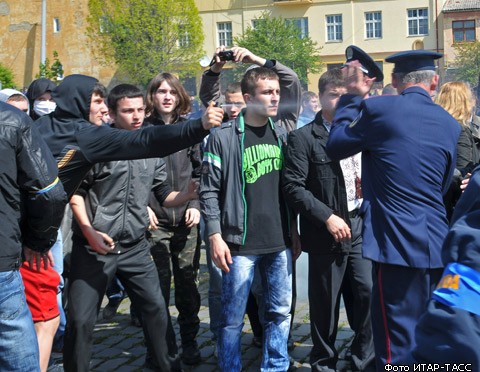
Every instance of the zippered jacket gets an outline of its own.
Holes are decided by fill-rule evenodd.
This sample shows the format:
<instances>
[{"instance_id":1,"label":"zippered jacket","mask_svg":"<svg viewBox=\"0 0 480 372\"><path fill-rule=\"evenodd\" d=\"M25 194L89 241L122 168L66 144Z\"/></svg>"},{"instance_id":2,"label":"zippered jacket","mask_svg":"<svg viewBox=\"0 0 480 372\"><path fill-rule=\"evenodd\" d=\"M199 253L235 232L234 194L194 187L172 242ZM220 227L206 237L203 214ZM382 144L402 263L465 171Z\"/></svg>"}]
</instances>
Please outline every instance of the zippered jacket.
<instances>
[{"instance_id":1,"label":"zippered jacket","mask_svg":"<svg viewBox=\"0 0 480 372\"><path fill-rule=\"evenodd\" d=\"M244 130L243 111L236 119L226 122L218 129L212 131L205 148L200 186L200 196L201 212L205 222L206 235L209 236L216 233L220 233L226 242L243 246L246 235L246 211L247 205L244 192L245 184L243 173ZM284 128L276 126L270 118L269 124L274 131L275 136L283 152L286 141L287 132ZM282 218L283 230L286 241L289 242L289 229L288 212L282 199Z\"/></svg>"},{"instance_id":2,"label":"zippered jacket","mask_svg":"<svg viewBox=\"0 0 480 372\"><path fill-rule=\"evenodd\" d=\"M171 191L166 181L165 164L162 159L156 159L143 159L124 161L116 161L96 164L82 182L76 193L84 197L88 217L95 229L109 235L114 241L119 249L130 247L144 238L149 222L147 208L150 192L154 193L162 203ZM84 237L78 225L74 222L74 232L76 236Z\"/></svg>"},{"instance_id":3,"label":"zippered jacket","mask_svg":"<svg viewBox=\"0 0 480 372\"><path fill-rule=\"evenodd\" d=\"M21 262L20 258L23 244L36 252L45 252L55 243L58 229L63 215L63 211L67 201L62 185L59 181L56 163L48 148L37 132L31 120L26 114L6 103L0 103L0 152L1 156L0 179L0 214L1 218L0 239L2 243L0 251L0 272L18 269Z\"/></svg>"},{"instance_id":4,"label":"zippered jacket","mask_svg":"<svg viewBox=\"0 0 480 372\"><path fill-rule=\"evenodd\" d=\"M180 191L187 192L192 179L199 179L201 165L200 144L195 145L176 152L163 158L166 166L165 169L167 177L167 181L172 191ZM200 204L198 199L189 201L180 206L167 208L162 206L159 202L154 192L152 192L150 198L149 205L155 213L159 223L159 225L167 228L180 226L184 226L186 209L193 208L200 210ZM174 126L187 120L181 117L174 123L166 125L161 119L151 117L146 119L146 125L152 124L158 126Z\"/></svg>"},{"instance_id":5,"label":"zippered jacket","mask_svg":"<svg viewBox=\"0 0 480 372\"><path fill-rule=\"evenodd\" d=\"M90 102L94 87L97 79L82 75L70 75L65 78L52 94L57 106L54 112L35 121L36 126L57 161L59 172L59 177L69 197L73 194L85 176L95 163L112 161L162 157L201 142L209 132L203 128L201 119L187 121L178 125L168 126L153 126L137 131L128 131L109 127L92 125L89 121Z\"/></svg>"}]
</instances>

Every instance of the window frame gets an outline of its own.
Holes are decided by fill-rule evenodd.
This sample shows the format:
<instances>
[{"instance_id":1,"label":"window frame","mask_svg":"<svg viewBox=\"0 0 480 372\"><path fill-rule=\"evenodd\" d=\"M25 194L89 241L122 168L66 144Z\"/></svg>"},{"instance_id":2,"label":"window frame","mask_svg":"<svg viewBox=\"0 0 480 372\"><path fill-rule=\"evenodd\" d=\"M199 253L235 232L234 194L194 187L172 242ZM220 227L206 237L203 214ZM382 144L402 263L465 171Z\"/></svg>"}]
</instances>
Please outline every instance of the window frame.
<instances>
[{"instance_id":1,"label":"window frame","mask_svg":"<svg viewBox=\"0 0 480 372\"><path fill-rule=\"evenodd\" d=\"M475 19L466 19L464 20L458 20L452 21L452 32L453 42L456 43L468 42L472 42L476 41L476 23ZM463 36L462 40L457 40L455 34L455 33L461 31ZM473 38L467 40L467 32L469 31L473 31ZM465 22L471 22L474 24L470 27L465 27ZM456 28L454 26L455 23L462 23L462 27Z\"/></svg>"},{"instance_id":2,"label":"window frame","mask_svg":"<svg viewBox=\"0 0 480 372\"><path fill-rule=\"evenodd\" d=\"M371 12L366 12L364 13L365 21L365 39L371 40L372 39L382 39L383 37L382 11L369 11ZM367 19L368 15L372 15L372 19ZM375 18L376 15L380 15L378 19ZM369 32L371 32L373 36L369 36ZM379 29L377 29L376 25L379 25ZM371 29L369 31L369 27L370 25Z\"/></svg>"},{"instance_id":3,"label":"window frame","mask_svg":"<svg viewBox=\"0 0 480 372\"><path fill-rule=\"evenodd\" d=\"M415 8L407 9L407 36L427 36L429 33L429 7L423 8ZM411 16L409 12L416 12L416 15ZM426 32L424 33L421 32L422 28L426 28ZM424 11L426 11L426 15L421 15L419 14ZM414 22L414 27L411 27L411 22ZM422 25L423 22L426 22L426 25ZM414 31L416 30L416 32L411 32L411 30Z\"/></svg>"},{"instance_id":4,"label":"window frame","mask_svg":"<svg viewBox=\"0 0 480 372\"><path fill-rule=\"evenodd\" d=\"M302 39L308 37L309 35L309 22L308 17L297 17L295 18L289 18L285 19L285 22L294 24L299 30L300 32L300 36Z\"/></svg>"},{"instance_id":5,"label":"window frame","mask_svg":"<svg viewBox=\"0 0 480 372\"><path fill-rule=\"evenodd\" d=\"M343 40L343 15L341 14L327 14L325 19L326 35L326 42L342 42ZM334 38L330 39L331 32L329 32L329 27L333 27L333 34ZM329 22L329 17L333 17L333 22Z\"/></svg>"},{"instance_id":6,"label":"window frame","mask_svg":"<svg viewBox=\"0 0 480 372\"><path fill-rule=\"evenodd\" d=\"M60 21L59 17L54 17L53 20L53 33L59 33L61 29L60 25Z\"/></svg>"},{"instance_id":7,"label":"window frame","mask_svg":"<svg viewBox=\"0 0 480 372\"><path fill-rule=\"evenodd\" d=\"M217 30L218 46L220 46L224 45L225 47L229 47L233 46L233 31L232 22L217 22ZM225 28L222 28L228 25L230 27ZM226 40L223 43L222 40Z\"/></svg>"}]
</instances>

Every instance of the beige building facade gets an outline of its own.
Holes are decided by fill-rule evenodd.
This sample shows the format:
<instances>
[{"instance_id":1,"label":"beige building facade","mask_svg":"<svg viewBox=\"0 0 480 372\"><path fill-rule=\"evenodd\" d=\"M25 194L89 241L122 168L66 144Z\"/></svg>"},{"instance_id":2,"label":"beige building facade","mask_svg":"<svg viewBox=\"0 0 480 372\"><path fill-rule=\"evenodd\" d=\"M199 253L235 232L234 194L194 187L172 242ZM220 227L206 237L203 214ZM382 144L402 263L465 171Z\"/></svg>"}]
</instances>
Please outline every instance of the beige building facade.
<instances>
[{"instance_id":1,"label":"beige building facade","mask_svg":"<svg viewBox=\"0 0 480 372\"><path fill-rule=\"evenodd\" d=\"M381 1L359 0L206 0L198 0L197 5L203 20L206 36L205 49L209 55L213 55L215 48L223 42L243 33L246 28L253 25L255 17L266 11L272 15L295 20L296 24L321 46L321 58L326 67L337 66L345 61L344 51L348 45L355 44L370 54L383 68L386 78L386 83L390 82L391 65L383 62L386 56L399 51L415 49L425 49L443 52L443 27L441 14L444 0L387 0ZM309 80L309 90L315 90L319 75L310 75ZM443 71L442 62L439 70ZM229 32L231 36L225 36Z\"/></svg>"},{"instance_id":2,"label":"beige building facade","mask_svg":"<svg viewBox=\"0 0 480 372\"><path fill-rule=\"evenodd\" d=\"M474 18L476 40L480 32L480 17L479 0L195 0L203 22L205 37L204 51L211 57L218 45L233 45L233 38L243 33L265 11L272 15L290 19L306 34L316 41L321 48L321 58L326 68L337 66L345 61L344 52L348 45L355 44L369 53L382 67L386 76L385 83L389 82L392 65L383 62L385 57L398 51L414 49L427 49L446 53L446 57L439 61L439 73L444 76L446 67L450 67L455 59L452 25L457 21ZM80 73L94 76L107 85L115 81L116 66L101 65L87 36L88 0L46 0L47 5L46 30L46 56L52 61L53 51L57 51L64 68L65 75ZM14 71L17 88L27 87L39 71L41 40L41 14L42 0L0 0L0 61ZM451 12L444 9L449 2L477 4L477 8ZM319 75L309 75L309 89L315 91ZM202 71L199 64L199 77Z\"/></svg>"}]
</instances>

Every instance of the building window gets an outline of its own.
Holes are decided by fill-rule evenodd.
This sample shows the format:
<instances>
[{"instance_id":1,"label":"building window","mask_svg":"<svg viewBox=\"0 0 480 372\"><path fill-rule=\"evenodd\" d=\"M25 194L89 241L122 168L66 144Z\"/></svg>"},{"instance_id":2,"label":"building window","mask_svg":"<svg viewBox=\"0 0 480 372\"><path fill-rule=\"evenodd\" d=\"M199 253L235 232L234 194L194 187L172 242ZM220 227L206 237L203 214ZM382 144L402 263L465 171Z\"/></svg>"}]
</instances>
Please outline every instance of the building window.
<instances>
[{"instance_id":1,"label":"building window","mask_svg":"<svg viewBox=\"0 0 480 372\"><path fill-rule=\"evenodd\" d=\"M265 23L265 19L253 19L252 22L252 28L255 29L260 26Z\"/></svg>"},{"instance_id":2,"label":"building window","mask_svg":"<svg viewBox=\"0 0 480 372\"><path fill-rule=\"evenodd\" d=\"M343 37L342 32L343 34L342 27L342 15L327 15L326 18L326 27L327 41L342 41Z\"/></svg>"},{"instance_id":3,"label":"building window","mask_svg":"<svg viewBox=\"0 0 480 372\"><path fill-rule=\"evenodd\" d=\"M366 12L365 15L365 22L366 38L369 39L375 39L382 38L382 16L381 12Z\"/></svg>"},{"instance_id":4,"label":"building window","mask_svg":"<svg viewBox=\"0 0 480 372\"><path fill-rule=\"evenodd\" d=\"M300 36L302 39L306 37L308 37L308 18L306 17L301 17L303 18L299 18L285 19L286 23L292 24L296 26L300 32Z\"/></svg>"},{"instance_id":5,"label":"building window","mask_svg":"<svg viewBox=\"0 0 480 372\"><path fill-rule=\"evenodd\" d=\"M190 36L185 26L181 25L179 28L178 44L180 48L188 47L190 44Z\"/></svg>"},{"instance_id":6,"label":"building window","mask_svg":"<svg viewBox=\"0 0 480 372\"><path fill-rule=\"evenodd\" d=\"M468 42L476 40L475 33L475 20L466 20L462 21L453 21L452 24L454 42Z\"/></svg>"},{"instance_id":7,"label":"building window","mask_svg":"<svg viewBox=\"0 0 480 372\"><path fill-rule=\"evenodd\" d=\"M221 23L217 23L218 36L219 46L223 45L224 46L229 47L233 45L232 28L232 23L230 22L219 22Z\"/></svg>"},{"instance_id":8,"label":"building window","mask_svg":"<svg viewBox=\"0 0 480 372\"><path fill-rule=\"evenodd\" d=\"M60 22L59 18L54 18L53 21L53 32L56 33L60 32Z\"/></svg>"},{"instance_id":9,"label":"building window","mask_svg":"<svg viewBox=\"0 0 480 372\"><path fill-rule=\"evenodd\" d=\"M418 9L407 9L408 31L408 36L428 35L428 8L422 8Z\"/></svg>"},{"instance_id":10,"label":"building window","mask_svg":"<svg viewBox=\"0 0 480 372\"><path fill-rule=\"evenodd\" d=\"M345 65L344 63L327 63L327 70L329 71L333 69L338 69Z\"/></svg>"}]
</instances>

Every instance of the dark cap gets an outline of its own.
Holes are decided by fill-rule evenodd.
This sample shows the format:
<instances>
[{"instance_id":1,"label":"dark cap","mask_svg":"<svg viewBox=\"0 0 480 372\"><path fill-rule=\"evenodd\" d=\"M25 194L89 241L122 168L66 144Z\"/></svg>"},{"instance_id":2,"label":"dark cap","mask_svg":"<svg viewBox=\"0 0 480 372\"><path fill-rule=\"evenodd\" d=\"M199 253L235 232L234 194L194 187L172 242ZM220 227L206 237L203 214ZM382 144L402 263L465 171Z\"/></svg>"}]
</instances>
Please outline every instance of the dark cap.
<instances>
[{"instance_id":1,"label":"dark cap","mask_svg":"<svg viewBox=\"0 0 480 372\"><path fill-rule=\"evenodd\" d=\"M346 64L357 59L363 68L362 71L371 78L376 78L376 82L382 82L384 77L383 73L379 67L375 62L368 54L358 47L353 45L351 45L346 48L345 52L346 58Z\"/></svg>"},{"instance_id":2,"label":"dark cap","mask_svg":"<svg viewBox=\"0 0 480 372\"><path fill-rule=\"evenodd\" d=\"M435 70L436 68L434 61L439 58L443 57L443 54L431 51L423 50L411 50L394 54L385 58L386 62L394 63L395 65L393 72L396 73L407 73L415 71L430 70Z\"/></svg>"}]
</instances>

